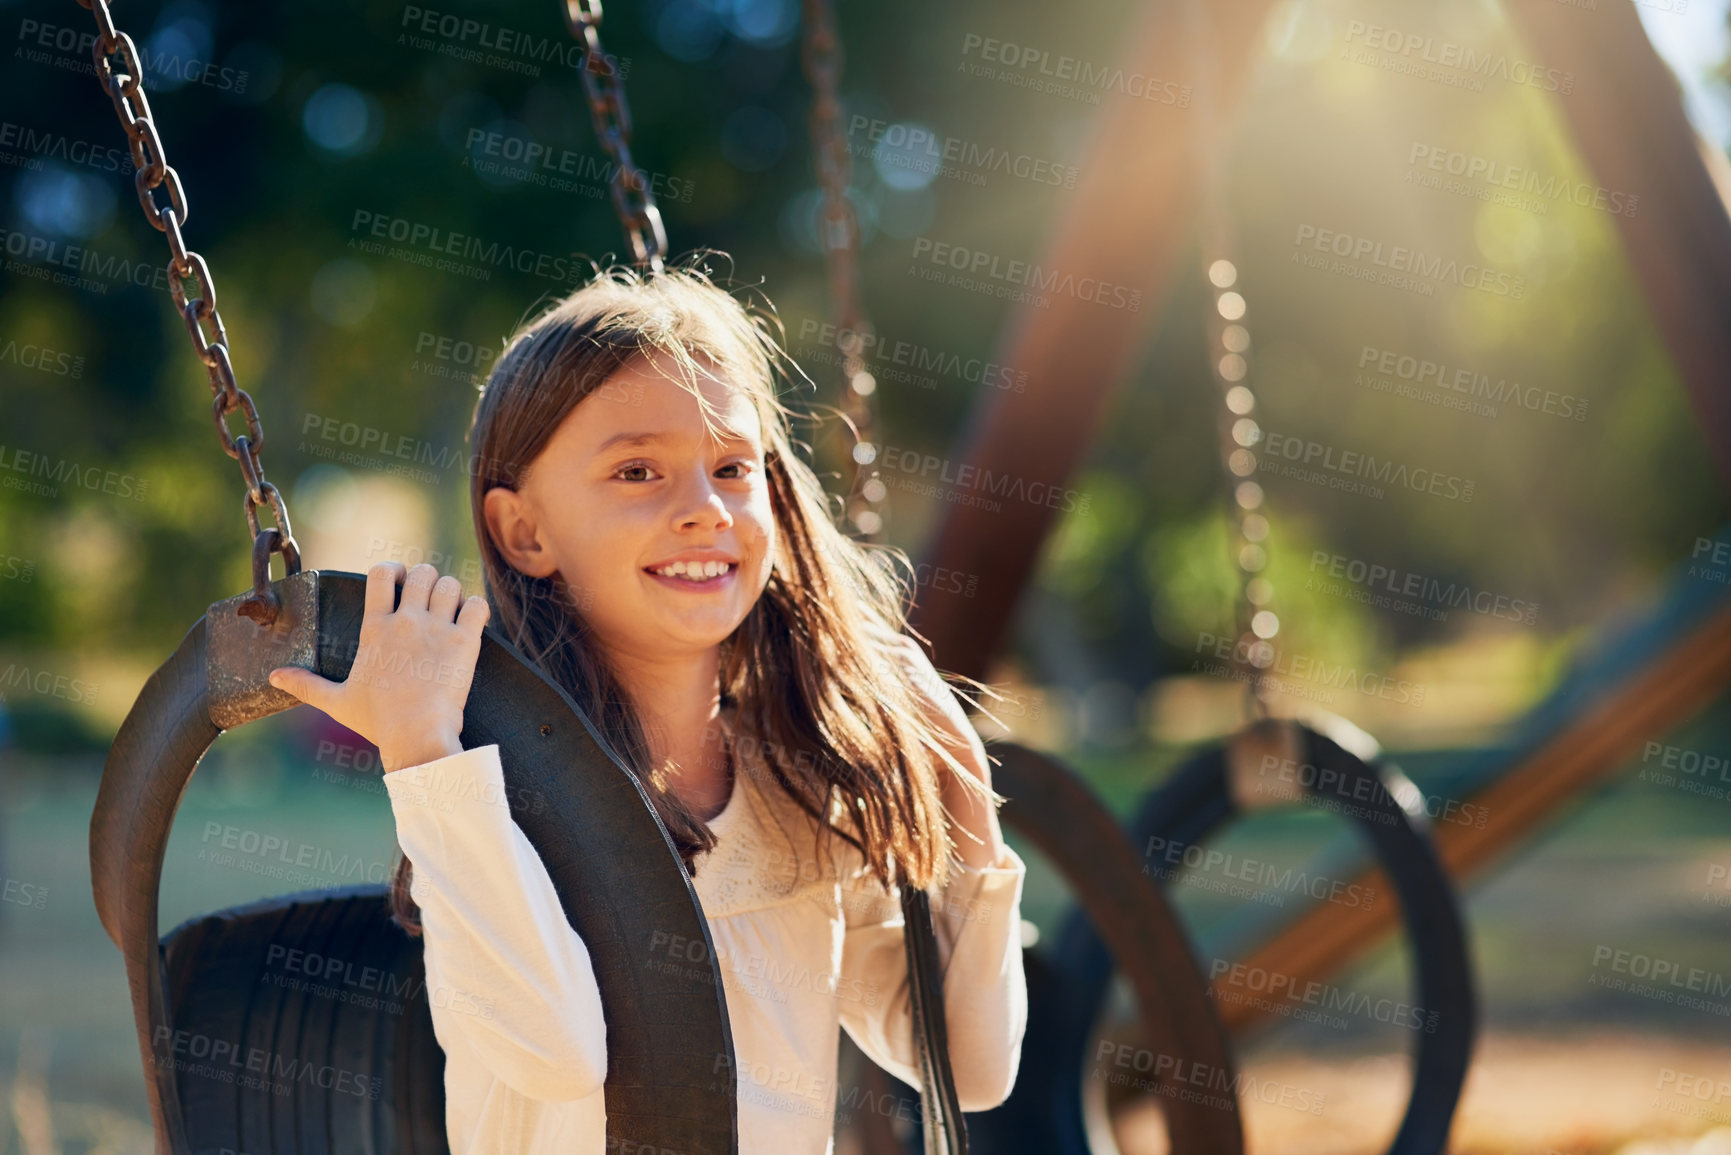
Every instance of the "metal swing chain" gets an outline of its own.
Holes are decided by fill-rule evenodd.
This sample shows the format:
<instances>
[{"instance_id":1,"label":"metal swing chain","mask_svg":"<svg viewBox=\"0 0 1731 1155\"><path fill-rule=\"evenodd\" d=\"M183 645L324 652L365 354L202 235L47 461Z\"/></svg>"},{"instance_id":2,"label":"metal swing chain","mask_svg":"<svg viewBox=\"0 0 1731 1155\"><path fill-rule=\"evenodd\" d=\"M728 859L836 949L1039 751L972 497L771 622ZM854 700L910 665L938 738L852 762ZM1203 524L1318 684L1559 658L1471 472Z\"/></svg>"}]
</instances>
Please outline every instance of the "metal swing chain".
<instances>
[{"instance_id":1,"label":"metal swing chain","mask_svg":"<svg viewBox=\"0 0 1731 1155\"><path fill-rule=\"evenodd\" d=\"M657 274L663 272L668 243L662 218L646 178L639 175L630 153L631 120L618 64L605 52L600 36L603 0L564 0L563 8L568 31L586 47L582 79L598 139L615 167L609 186L613 203L631 247L635 263Z\"/></svg>"},{"instance_id":2,"label":"metal swing chain","mask_svg":"<svg viewBox=\"0 0 1731 1155\"><path fill-rule=\"evenodd\" d=\"M1201 243L1203 269L1214 294L1208 321L1211 372L1222 401L1217 413L1220 455L1229 500L1237 518L1233 562L1237 577L1233 664L1245 681L1251 713L1257 718L1268 717L1266 670L1275 662L1272 640L1280 629L1279 618L1267 607L1273 598L1273 585L1261 574L1267 564L1268 519L1261 511L1266 494L1256 479L1259 462L1255 449L1264 434L1255 418L1256 396L1245 382L1250 335L1244 320L1247 303L1236 288L1238 273L1233 233L1224 204L1223 154L1209 69L1214 63L1211 20L1206 10L1207 0L1189 0L1186 6L1195 58L1203 63L1196 86L1198 160L1203 173Z\"/></svg>"},{"instance_id":3,"label":"metal swing chain","mask_svg":"<svg viewBox=\"0 0 1731 1155\"><path fill-rule=\"evenodd\" d=\"M181 231L188 217L187 199L177 171L169 164L143 88L143 70L134 40L116 29L106 0L76 0L94 13L98 34L92 48L96 78L110 98L127 137L135 169L135 189L149 224L165 234L172 255L168 267L170 292L183 317L195 353L206 368L213 395L212 416L224 452L239 462L245 488L244 512L252 539L253 594L239 606L239 612L264 626L274 622L281 607L270 588L269 561L271 552L283 553L286 577L300 573L301 560L282 493L266 479L260 457L264 444L262 425L252 398L236 384L225 327L218 311L215 284L203 256L187 247ZM247 432L232 437L226 425L227 415L242 411ZM268 504L277 526L260 530L257 509ZM152 191L166 184L169 203L159 205ZM199 295L189 297L184 282L194 281ZM120 68L110 60L118 55Z\"/></svg>"},{"instance_id":4,"label":"metal swing chain","mask_svg":"<svg viewBox=\"0 0 1731 1155\"><path fill-rule=\"evenodd\" d=\"M847 505L847 517L865 540L875 537L885 527L881 504L888 493L876 467L880 449L875 440L873 400L878 382L865 366L864 349L873 329L864 309L858 261L860 226L847 192L852 176L851 152L843 128L838 86L844 57L835 22L832 0L802 0L803 28L801 56L804 72L814 92L808 122L814 165L822 192L818 231L826 265L832 316L842 357L842 374L847 386L844 413L857 438L853 451L855 477Z\"/></svg>"}]
</instances>

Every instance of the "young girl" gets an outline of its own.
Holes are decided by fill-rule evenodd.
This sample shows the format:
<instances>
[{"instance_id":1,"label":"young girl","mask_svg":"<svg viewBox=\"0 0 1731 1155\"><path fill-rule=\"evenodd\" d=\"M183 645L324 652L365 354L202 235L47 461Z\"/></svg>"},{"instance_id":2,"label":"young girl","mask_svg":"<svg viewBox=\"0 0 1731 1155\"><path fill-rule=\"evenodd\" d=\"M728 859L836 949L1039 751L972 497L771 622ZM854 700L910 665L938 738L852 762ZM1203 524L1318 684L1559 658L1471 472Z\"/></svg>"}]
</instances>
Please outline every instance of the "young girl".
<instances>
[{"instance_id":1,"label":"young girl","mask_svg":"<svg viewBox=\"0 0 1731 1155\"><path fill-rule=\"evenodd\" d=\"M905 631L904 587L886 561L903 555L860 545L837 530L819 478L797 455L775 387L785 359L767 317L716 285L692 262L649 277L621 267L605 271L514 335L483 389L473 425L472 508L489 597L463 597L459 581L426 565L372 567L355 671L444 668L463 676L418 680L370 672L337 685L299 668L274 671L270 680L378 744L403 854L392 899L399 923L424 937L427 990L454 992L432 1002L433 1027L446 1056L447 1132L455 1155L603 1155L607 1034L587 948L566 920L546 869L505 807L497 745L463 751L457 737L484 625L497 612L504 634L579 703L640 779L687 865L710 928L723 979L737 1062L740 1150L747 1155L825 1155L832 1151L840 1028L886 1071L918 1087L896 872L929 891L940 949L950 1058L963 1110L985 1110L1005 1100L1015 1080L1026 1014L1019 906L1026 866L1002 839L984 749L949 687ZM426 779L452 784L452 798L427 801Z\"/></svg>"}]
</instances>

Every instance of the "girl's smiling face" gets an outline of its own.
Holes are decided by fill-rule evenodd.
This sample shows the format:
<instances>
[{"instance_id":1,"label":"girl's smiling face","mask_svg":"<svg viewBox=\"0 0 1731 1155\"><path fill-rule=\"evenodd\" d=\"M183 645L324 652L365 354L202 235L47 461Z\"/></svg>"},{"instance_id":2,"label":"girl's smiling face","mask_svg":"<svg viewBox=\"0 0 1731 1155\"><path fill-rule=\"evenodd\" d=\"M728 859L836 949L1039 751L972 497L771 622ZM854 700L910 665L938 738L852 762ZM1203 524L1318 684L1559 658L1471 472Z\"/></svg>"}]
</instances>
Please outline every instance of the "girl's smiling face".
<instances>
[{"instance_id":1,"label":"girl's smiling face","mask_svg":"<svg viewBox=\"0 0 1731 1155\"><path fill-rule=\"evenodd\" d=\"M695 385L711 407L715 433L706 426L701 406L668 360L634 357L571 410L532 464L518 492L496 487L485 495L485 512L496 543L513 567L532 577L563 576L578 611L609 652L648 661L712 648L732 634L758 599L771 574L776 538L758 413L747 393L713 374L714 364L700 357Z\"/></svg>"}]
</instances>

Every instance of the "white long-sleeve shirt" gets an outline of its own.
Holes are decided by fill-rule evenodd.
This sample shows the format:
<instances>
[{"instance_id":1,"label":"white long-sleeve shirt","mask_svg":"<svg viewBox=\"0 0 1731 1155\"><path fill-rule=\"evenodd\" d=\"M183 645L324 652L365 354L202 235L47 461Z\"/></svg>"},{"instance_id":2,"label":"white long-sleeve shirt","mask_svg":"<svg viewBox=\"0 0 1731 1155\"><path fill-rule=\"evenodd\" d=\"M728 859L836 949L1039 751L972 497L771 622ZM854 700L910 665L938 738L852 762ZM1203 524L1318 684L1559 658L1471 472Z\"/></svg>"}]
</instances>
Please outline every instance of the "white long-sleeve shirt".
<instances>
[{"instance_id":1,"label":"white long-sleeve shirt","mask_svg":"<svg viewBox=\"0 0 1731 1155\"><path fill-rule=\"evenodd\" d=\"M545 866L509 813L496 744L384 775L404 855L414 864L411 894L421 909L427 987L435 1034L445 1054L446 1126L453 1155L605 1155L606 1026L587 947L566 919ZM832 1155L835 1110L883 1110L858 1087L837 1088L839 1028L844 1028L869 1057L912 1088L921 1085L912 1031L899 895L870 875L858 851L836 837L827 861L816 856L817 824L775 785L748 741L741 744L733 794L711 826L719 845L696 860L695 884L722 972L735 1052L741 1155ZM986 1110L1007 1098L1016 1076L1027 1012L1020 934L1024 862L1006 846L1002 856L984 869L952 865L952 882L931 901L942 964L950 1058L963 1110ZM708 969L701 944L667 944L669 957L644 964Z\"/></svg>"}]
</instances>

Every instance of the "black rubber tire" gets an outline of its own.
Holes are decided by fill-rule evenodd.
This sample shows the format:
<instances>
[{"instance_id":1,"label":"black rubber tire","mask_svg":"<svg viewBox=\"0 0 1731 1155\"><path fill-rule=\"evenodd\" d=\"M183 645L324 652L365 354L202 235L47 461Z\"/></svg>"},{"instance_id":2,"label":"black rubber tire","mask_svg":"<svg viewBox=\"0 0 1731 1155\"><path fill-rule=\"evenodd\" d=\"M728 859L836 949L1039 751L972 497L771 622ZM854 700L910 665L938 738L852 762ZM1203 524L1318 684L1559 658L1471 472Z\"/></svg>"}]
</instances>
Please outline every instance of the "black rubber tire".
<instances>
[{"instance_id":1,"label":"black rubber tire","mask_svg":"<svg viewBox=\"0 0 1731 1155\"><path fill-rule=\"evenodd\" d=\"M1305 789L1314 799L1329 801L1319 790L1323 770L1339 776L1339 795L1352 800L1351 822L1370 843L1398 898L1414 971L1415 1005L1435 1015L1416 1036L1413 1090L1389 1155L1440 1155L1445 1149L1477 1035L1477 1002L1468 938L1456 891L1437 853L1423 809L1400 805L1404 777L1392 770L1367 764L1325 736L1303 727L1306 764L1319 769ZM1229 791L1225 749L1216 746L1190 759L1149 795L1129 827L1135 847L1147 847L1151 838L1164 838L1171 847L1199 846L1239 813ZM1112 959L1083 911L1072 912L1057 945L1055 966L1075 988L1067 1003L1072 1019L1055 1064L1072 1071L1080 1068L1114 970ZM1062 1109L1081 1120L1080 1090ZM1072 1078L1058 1084L1067 1089L1077 1084Z\"/></svg>"},{"instance_id":2,"label":"black rubber tire","mask_svg":"<svg viewBox=\"0 0 1731 1155\"><path fill-rule=\"evenodd\" d=\"M177 1050L176 1082L193 1155L218 1155L223 1151L283 1151L345 1155L397 1152L407 1155L449 1155L442 1116L444 1056L434 1037L420 944L390 921L387 886L373 885L281 896L188 920L163 938L165 976Z\"/></svg>"}]
</instances>

